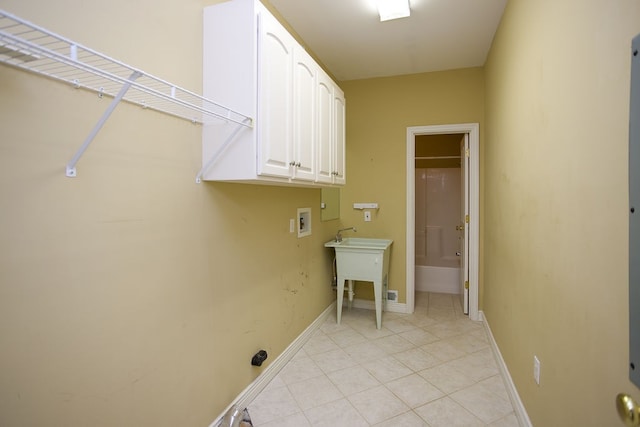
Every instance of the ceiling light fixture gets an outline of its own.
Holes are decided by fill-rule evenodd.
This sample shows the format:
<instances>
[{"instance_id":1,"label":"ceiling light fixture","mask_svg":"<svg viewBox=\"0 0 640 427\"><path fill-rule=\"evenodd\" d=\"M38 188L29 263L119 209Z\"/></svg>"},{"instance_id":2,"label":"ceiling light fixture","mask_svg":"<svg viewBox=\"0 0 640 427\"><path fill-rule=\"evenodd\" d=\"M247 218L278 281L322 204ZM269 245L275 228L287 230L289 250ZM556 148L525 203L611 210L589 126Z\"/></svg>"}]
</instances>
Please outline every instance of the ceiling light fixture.
<instances>
[{"instance_id":1,"label":"ceiling light fixture","mask_svg":"<svg viewBox=\"0 0 640 427\"><path fill-rule=\"evenodd\" d=\"M409 0L377 0L377 4L378 10L380 17L381 22L410 16Z\"/></svg>"}]
</instances>

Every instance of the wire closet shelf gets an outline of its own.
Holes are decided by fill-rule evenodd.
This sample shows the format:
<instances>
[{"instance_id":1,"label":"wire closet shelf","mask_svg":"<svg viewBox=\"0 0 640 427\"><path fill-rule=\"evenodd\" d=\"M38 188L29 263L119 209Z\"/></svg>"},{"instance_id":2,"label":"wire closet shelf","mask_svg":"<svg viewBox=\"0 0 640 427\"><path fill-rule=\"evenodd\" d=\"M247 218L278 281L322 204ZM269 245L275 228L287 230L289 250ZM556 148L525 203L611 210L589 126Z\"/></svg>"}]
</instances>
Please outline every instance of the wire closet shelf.
<instances>
[{"instance_id":1,"label":"wire closet shelf","mask_svg":"<svg viewBox=\"0 0 640 427\"><path fill-rule=\"evenodd\" d=\"M234 123L241 127L252 128L253 119L220 104L93 50L0 9L0 62L22 69L65 82L75 87L94 91L101 97L105 95L113 98L112 103L92 131L67 167L67 176L75 176L75 164L121 99L137 105L201 124L214 120L222 120Z\"/></svg>"}]
</instances>

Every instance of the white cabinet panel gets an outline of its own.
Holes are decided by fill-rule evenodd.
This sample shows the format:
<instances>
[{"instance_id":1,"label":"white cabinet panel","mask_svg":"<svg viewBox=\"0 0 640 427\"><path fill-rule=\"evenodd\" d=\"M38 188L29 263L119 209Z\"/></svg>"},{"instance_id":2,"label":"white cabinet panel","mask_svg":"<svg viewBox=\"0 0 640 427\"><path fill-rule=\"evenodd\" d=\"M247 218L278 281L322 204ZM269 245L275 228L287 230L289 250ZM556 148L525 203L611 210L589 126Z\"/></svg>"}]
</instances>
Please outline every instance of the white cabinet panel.
<instances>
[{"instance_id":1,"label":"white cabinet panel","mask_svg":"<svg viewBox=\"0 0 640 427\"><path fill-rule=\"evenodd\" d=\"M333 126L333 83L325 73L320 73L317 86L318 106L318 113L317 118L318 126L318 155L317 178L319 182L333 183L333 153L334 149L332 145L333 137L332 124Z\"/></svg>"},{"instance_id":2,"label":"white cabinet panel","mask_svg":"<svg viewBox=\"0 0 640 427\"><path fill-rule=\"evenodd\" d=\"M345 122L346 106L344 94L337 86L334 87L333 108L333 116L334 120L333 133L333 144L335 148L333 158L333 168L334 184L345 184L346 180L345 134Z\"/></svg>"},{"instance_id":3,"label":"white cabinet panel","mask_svg":"<svg viewBox=\"0 0 640 427\"><path fill-rule=\"evenodd\" d=\"M313 60L303 48L297 47L294 52L294 132L293 155L293 169L295 178L314 181L316 172L316 95L315 90L318 68Z\"/></svg>"},{"instance_id":4,"label":"white cabinet panel","mask_svg":"<svg viewBox=\"0 0 640 427\"><path fill-rule=\"evenodd\" d=\"M345 101L343 92L323 71L319 76L317 88L319 113L318 118L318 169L317 178L319 182L344 185L345 181Z\"/></svg>"},{"instance_id":5,"label":"white cabinet panel","mask_svg":"<svg viewBox=\"0 0 640 427\"><path fill-rule=\"evenodd\" d=\"M292 116L293 112L292 99L293 84L292 67L295 41L285 29L274 19L263 13L259 20L260 32L258 48L259 60L259 89L257 126L259 138L257 147L259 151L258 174L290 177L290 164L292 160Z\"/></svg>"}]
</instances>

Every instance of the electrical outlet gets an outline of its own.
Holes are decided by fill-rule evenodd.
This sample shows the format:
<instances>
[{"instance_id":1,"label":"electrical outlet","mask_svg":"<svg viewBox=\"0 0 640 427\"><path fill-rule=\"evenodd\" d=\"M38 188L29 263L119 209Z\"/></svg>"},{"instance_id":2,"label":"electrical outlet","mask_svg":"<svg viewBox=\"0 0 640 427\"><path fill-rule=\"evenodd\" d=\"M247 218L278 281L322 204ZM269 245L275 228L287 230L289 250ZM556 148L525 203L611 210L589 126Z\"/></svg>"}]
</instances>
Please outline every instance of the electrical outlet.
<instances>
[{"instance_id":1,"label":"electrical outlet","mask_svg":"<svg viewBox=\"0 0 640 427\"><path fill-rule=\"evenodd\" d=\"M371 220L371 212L369 211L364 211L364 221L366 222L370 222Z\"/></svg>"},{"instance_id":2,"label":"electrical outlet","mask_svg":"<svg viewBox=\"0 0 640 427\"><path fill-rule=\"evenodd\" d=\"M539 360L535 354L534 357L534 366L533 373L534 379L537 385L541 384L540 383L540 377L541 365Z\"/></svg>"},{"instance_id":3,"label":"electrical outlet","mask_svg":"<svg viewBox=\"0 0 640 427\"><path fill-rule=\"evenodd\" d=\"M295 231L295 219L291 218L289 221L289 231L290 233L294 233Z\"/></svg>"}]
</instances>

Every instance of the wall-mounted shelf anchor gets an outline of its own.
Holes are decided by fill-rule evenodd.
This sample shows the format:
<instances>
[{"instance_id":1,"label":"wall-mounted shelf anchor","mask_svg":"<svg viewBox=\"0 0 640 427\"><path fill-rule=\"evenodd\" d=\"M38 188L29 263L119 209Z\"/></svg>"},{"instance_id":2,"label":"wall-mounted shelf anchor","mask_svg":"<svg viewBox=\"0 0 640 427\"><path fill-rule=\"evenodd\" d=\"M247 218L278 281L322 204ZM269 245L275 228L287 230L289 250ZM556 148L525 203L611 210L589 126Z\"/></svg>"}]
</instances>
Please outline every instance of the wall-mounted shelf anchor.
<instances>
[{"instance_id":1,"label":"wall-mounted shelf anchor","mask_svg":"<svg viewBox=\"0 0 640 427\"><path fill-rule=\"evenodd\" d=\"M374 203L368 202L370 203L354 203L353 206L354 209L360 209L358 210L369 209L379 209L379 207L378 203Z\"/></svg>"},{"instance_id":2,"label":"wall-mounted shelf anchor","mask_svg":"<svg viewBox=\"0 0 640 427\"><path fill-rule=\"evenodd\" d=\"M142 75L140 72L135 71L131 75L128 82L123 85L120 91L112 101L83 143L66 167L66 177L76 177L76 170L75 166L83 154L95 137L112 113L118 104L120 102L135 80ZM99 92L99 96L101 97L103 93Z\"/></svg>"},{"instance_id":3,"label":"wall-mounted shelf anchor","mask_svg":"<svg viewBox=\"0 0 640 427\"><path fill-rule=\"evenodd\" d=\"M203 174L209 169L226 149L234 140L238 134L241 130L246 129L247 123L250 128L252 124L252 119L247 119L246 123L240 124L233 131L211 157L203 166L196 176L196 183L201 183Z\"/></svg>"}]
</instances>

